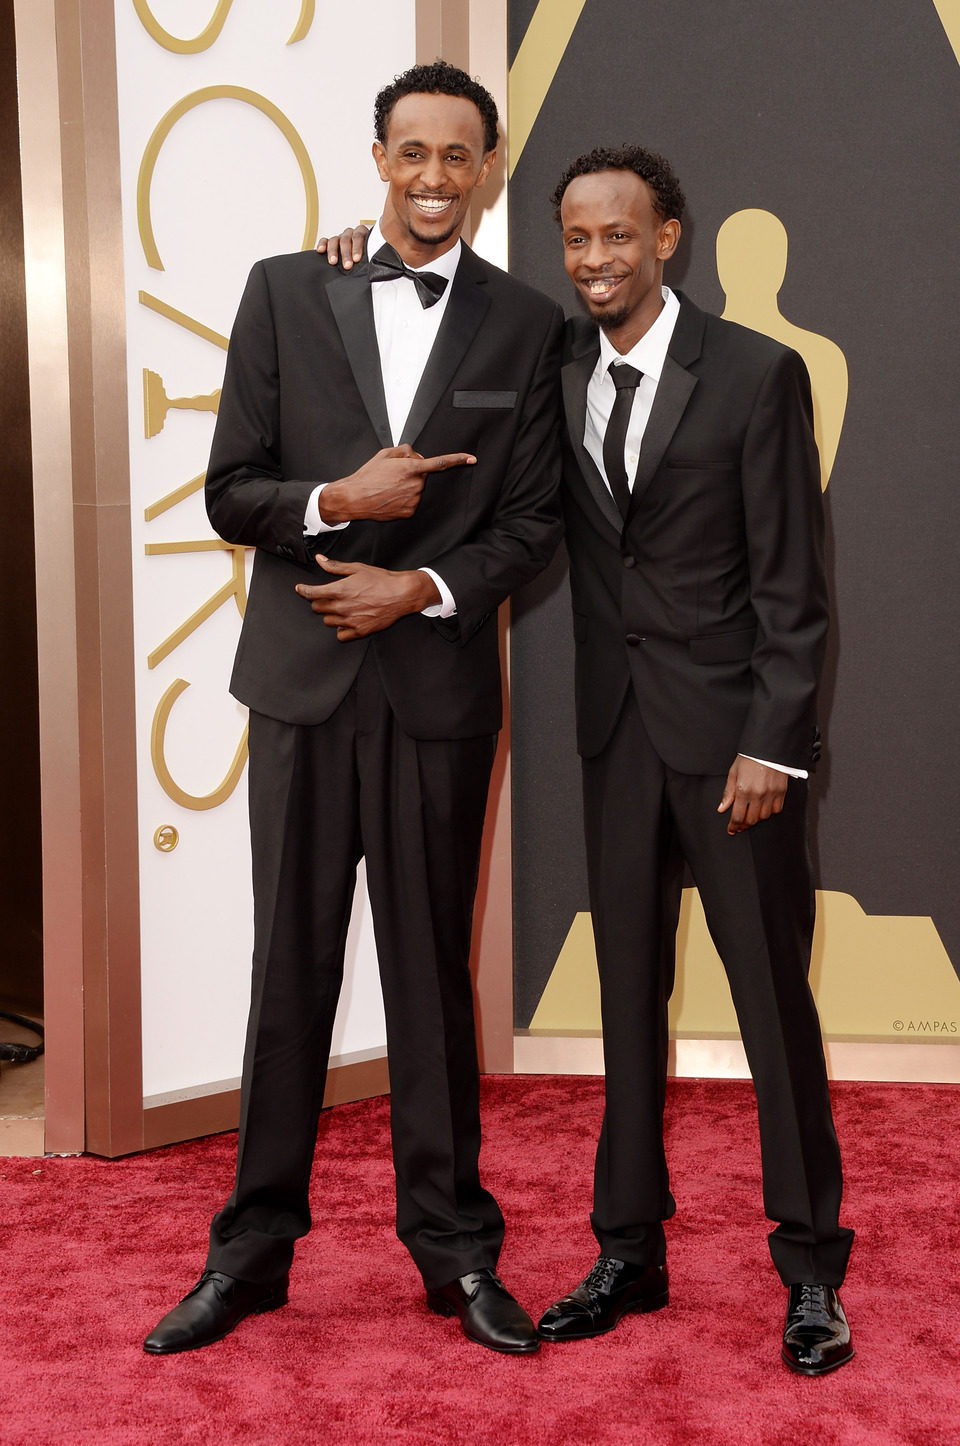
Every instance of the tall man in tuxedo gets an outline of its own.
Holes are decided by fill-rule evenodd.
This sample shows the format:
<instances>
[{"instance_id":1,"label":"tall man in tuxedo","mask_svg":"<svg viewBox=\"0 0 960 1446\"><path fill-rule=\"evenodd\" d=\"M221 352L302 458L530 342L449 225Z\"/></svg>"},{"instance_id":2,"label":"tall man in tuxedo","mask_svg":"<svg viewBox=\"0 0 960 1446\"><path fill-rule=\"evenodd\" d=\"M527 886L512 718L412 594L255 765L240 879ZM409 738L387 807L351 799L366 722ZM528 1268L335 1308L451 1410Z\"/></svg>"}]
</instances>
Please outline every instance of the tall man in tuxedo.
<instances>
[{"instance_id":1,"label":"tall man in tuxedo","mask_svg":"<svg viewBox=\"0 0 960 1446\"><path fill-rule=\"evenodd\" d=\"M839 1226L841 1171L816 1008L807 983L815 906L806 843L806 779L819 751L815 706L827 625L819 471L808 376L799 355L769 338L709 315L662 285L663 267L678 243L684 196L664 159L634 146L584 155L567 169L554 195L568 273L591 316L569 323L562 374L567 427L563 491L576 643L576 710L582 767L589 889L600 976L607 1105L596 1160L593 1226L602 1254L581 1284L547 1310L538 1327L544 1340L566 1341L612 1330L625 1312L656 1310L669 1300L663 1222L673 1214L662 1132L667 1056L667 1003L671 992L684 859L689 865L729 981L757 1094L766 1213L778 1223L769 1240L775 1266L789 1291L782 1357L794 1370L816 1375L844 1364L854 1352L836 1289L843 1279L853 1233Z\"/></svg>"},{"instance_id":2,"label":"tall man in tuxedo","mask_svg":"<svg viewBox=\"0 0 960 1446\"><path fill-rule=\"evenodd\" d=\"M468 954L485 804L501 709L496 613L499 602L548 563L559 538L559 307L475 256L459 239L472 196L494 166L498 120L493 98L464 73L440 62L407 71L376 98L374 157L388 196L366 260L343 272L312 252L262 261L252 270L233 332L207 483L208 515L223 538L258 549L231 687L250 708L250 804L255 916L254 963L235 1190L213 1221L207 1267L199 1283L147 1336L145 1349L164 1354L202 1346L225 1335L245 1316L284 1305L295 1240L310 1229L308 1188L357 863L365 856L387 1022L398 1233L422 1273L431 1309L460 1319L467 1337L495 1350L526 1354L540 1345L533 1323L494 1274L504 1230L500 1209L479 1181L478 1075Z\"/></svg>"}]
</instances>

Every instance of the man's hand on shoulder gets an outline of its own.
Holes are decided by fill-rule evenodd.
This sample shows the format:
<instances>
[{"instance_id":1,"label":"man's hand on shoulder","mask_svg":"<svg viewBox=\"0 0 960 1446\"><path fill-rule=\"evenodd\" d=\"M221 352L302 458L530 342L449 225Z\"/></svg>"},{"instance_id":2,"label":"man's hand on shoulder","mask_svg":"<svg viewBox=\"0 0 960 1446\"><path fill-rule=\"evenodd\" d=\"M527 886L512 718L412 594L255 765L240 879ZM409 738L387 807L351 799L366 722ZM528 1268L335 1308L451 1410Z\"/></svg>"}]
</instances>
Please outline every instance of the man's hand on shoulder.
<instances>
[{"instance_id":1,"label":"man's hand on shoulder","mask_svg":"<svg viewBox=\"0 0 960 1446\"><path fill-rule=\"evenodd\" d=\"M459 453L423 458L406 442L399 446L383 449L355 472L347 477L327 484L320 494L318 503L321 520L330 526L357 520L386 521L413 516L419 503L426 477L429 473L475 464L476 459L472 454Z\"/></svg>"},{"instance_id":2,"label":"man's hand on shoulder","mask_svg":"<svg viewBox=\"0 0 960 1446\"><path fill-rule=\"evenodd\" d=\"M403 616L416 613L441 601L439 590L429 575L421 571L392 571L356 562L335 562L318 553L317 561L326 572L339 576L337 581L318 585L298 584L295 591L309 602L313 611L322 615L325 624L337 630L338 641L344 642L358 639L389 627Z\"/></svg>"},{"instance_id":3,"label":"man's hand on shoulder","mask_svg":"<svg viewBox=\"0 0 960 1446\"><path fill-rule=\"evenodd\" d=\"M722 798L717 811L721 813L731 810L727 829L728 835L735 835L782 811L789 780L789 775L739 754L728 772Z\"/></svg>"},{"instance_id":4,"label":"man's hand on shoulder","mask_svg":"<svg viewBox=\"0 0 960 1446\"><path fill-rule=\"evenodd\" d=\"M365 241L372 227L361 222L354 228L346 228L336 237L320 237L316 244L316 251L321 254L326 254L329 265L341 263L343 270L349 271L355 262L362 260Z\"/></svg>"}]
</instances>

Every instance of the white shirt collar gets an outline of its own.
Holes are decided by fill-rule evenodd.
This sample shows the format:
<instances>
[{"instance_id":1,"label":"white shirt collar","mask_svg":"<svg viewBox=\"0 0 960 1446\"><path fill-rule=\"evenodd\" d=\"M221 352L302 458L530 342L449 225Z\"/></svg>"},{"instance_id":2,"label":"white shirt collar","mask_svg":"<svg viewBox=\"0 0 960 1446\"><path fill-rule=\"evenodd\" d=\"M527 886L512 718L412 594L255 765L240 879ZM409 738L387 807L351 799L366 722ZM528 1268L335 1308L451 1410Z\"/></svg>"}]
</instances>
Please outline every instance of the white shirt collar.
<instances>
[{"instance_id":1,"label":"white shirt collar","mask_svg":"<svg viewBox=\"0 0 960 1446\"><path fill-rule=\"evenodd\" d=\"M461 241L459 237L454 246L438 257L420 267L409 267L413 271L426 270L446 278L451 283L456 273L462 250ZM372 258L384 243L385 239L383 235L378 221L369 233L367 245L367 256Z\"/></svg>"},{"instance_id":2,"label":"white shirt collar","mask_svg":"<svg viewBox=\"0 0 960 1446\"><path fill-rule=\"evenodd\" d=\"M600 357L597 370L606 373L612 361L627 362L657 383L660 379L679 311L679 300L669 287L663 286L662 290L664 305L656 320L628 353L619 353L601 328L599 335L600 341Z\"/></svg>"}]
</instances>

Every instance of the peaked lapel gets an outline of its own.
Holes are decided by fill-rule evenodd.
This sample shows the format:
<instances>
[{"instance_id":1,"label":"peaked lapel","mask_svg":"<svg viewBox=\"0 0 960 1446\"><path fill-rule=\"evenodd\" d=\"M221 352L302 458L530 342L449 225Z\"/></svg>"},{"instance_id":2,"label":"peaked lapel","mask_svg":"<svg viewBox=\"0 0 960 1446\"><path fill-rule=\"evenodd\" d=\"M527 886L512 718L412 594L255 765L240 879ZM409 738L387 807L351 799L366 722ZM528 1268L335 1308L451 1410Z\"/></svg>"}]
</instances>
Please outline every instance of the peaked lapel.
<instances>
[{"instance_id":1,"label":"peaked lapel","mask_svg":"<svg viewBox=\"0 0 960 1446\"><path fill-rule=\"evenodd\" d=\"M624 527L624 520L614 499L593 459L584 445L587 387L599 354L599 342L595 328L568 322L568 339L570 347L570 358L562 366L562 381L565 417L569 441L581 476L594 501L606 519L619 535Z\"/></svg>"},{"instance_id":2,"label":"peaked lapel","mask_svg":"<svg viewBox=\"0 0 960 1446\"><path fill-rule=\"evenodd\" d=\"M679 293L680 308L649 418L642 440L638 466L633 485L627 523L634 516L641 497L657 472L698 381L698 377L686 368L700 356L706 315Z\"/></svg>"},{"instance_id":3,"label":"peaked lapel","mask_svg":"<svg viewBox=\"0 0 960 1446\"><path fill-rule=\"evenodd\" d=\"M461 241L461 256L452 284L451 294L407 418L401 432L400 440L413 445L436 408L474 338L490 306L490 297L483 289L487 280L485 268L476 255Z\"/></svg>"},{"instance_id":4,"label":"peaked lapel","mask_svg":"<svg viewBox=\"0 0 960 1446\"><path fill-rule=\"evenodd\" d=\"M358 390L381 446L385 448L393 445L386 403L372 307L371 286L367 276L366 258L350 271L340 274L327 283L327 294Z\"/></svg>"}]
</instances>

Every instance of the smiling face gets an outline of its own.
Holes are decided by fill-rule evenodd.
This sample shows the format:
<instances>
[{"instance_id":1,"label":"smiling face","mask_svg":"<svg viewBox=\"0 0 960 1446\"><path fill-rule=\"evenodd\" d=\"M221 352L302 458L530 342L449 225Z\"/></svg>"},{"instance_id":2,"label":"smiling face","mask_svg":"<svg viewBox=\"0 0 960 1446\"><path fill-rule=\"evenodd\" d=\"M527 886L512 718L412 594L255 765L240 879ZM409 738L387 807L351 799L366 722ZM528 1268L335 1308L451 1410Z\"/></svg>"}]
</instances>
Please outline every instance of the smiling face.
<instances>
[{"instance_id":1,"label":"smiling face","mask_svg":"<svg viewBox=\"0 0 960 1446\"><path fill-rule=\"evenodd\" d=\"M464 97L427 93L412 93L399 98L388 120L385 145L375 141L373 151L381 179L389 185L381 226L384 236L410 266L421 266L451 248L458 238L467 215L473 190L484 184L495 160L496 151L483 151L483 121L476 105Z\"/></svg>"},{"instance_id":2,"label":"smiling face","mask_svg":"<svg viewBox=\"0 0 960 1446\"><path fill-rule=\"evenodd\" d=\"M678 220L664 220L655 212L653 190L633 170L609 170L579 175L568 184L560 206L565 268L590 312L620 352L627 352L651 326L662 308L662 264L674 252L681 232Z\"/></svg>"}]
</instances>

